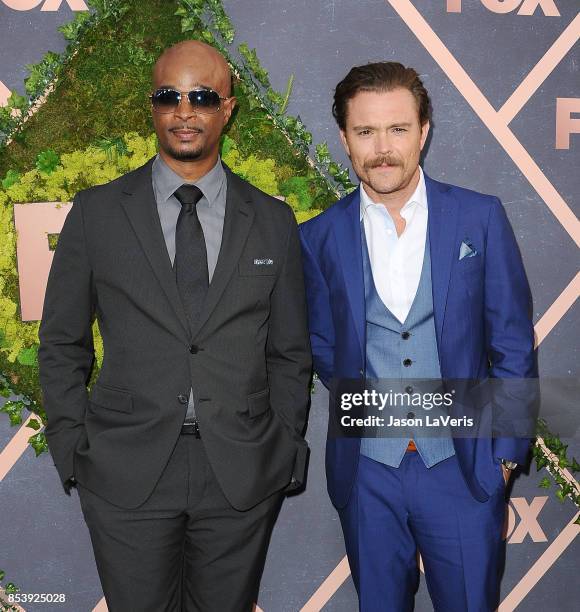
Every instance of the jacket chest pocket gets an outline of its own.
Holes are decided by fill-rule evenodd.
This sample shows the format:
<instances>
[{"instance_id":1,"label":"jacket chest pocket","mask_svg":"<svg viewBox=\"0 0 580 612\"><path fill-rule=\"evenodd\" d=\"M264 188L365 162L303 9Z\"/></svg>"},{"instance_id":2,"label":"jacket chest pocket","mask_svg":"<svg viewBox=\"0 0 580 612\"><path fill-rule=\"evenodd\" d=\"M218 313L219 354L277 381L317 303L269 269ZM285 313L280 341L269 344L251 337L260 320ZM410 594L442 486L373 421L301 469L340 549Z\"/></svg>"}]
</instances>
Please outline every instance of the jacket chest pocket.
<instances>
[{"instance_id":1,"label":"jacket chest pocket","mask_svg":"<svg viewBox=\"0 0 580 612\"><path fill-rule=\"evenodd\" d=\"M247 278L258 277L275 277L278 273L278 263L274 258L266 257L257 257L253 258L245 258L238 263L238 272L239 276Z\"/></svg>"}]
</instances>

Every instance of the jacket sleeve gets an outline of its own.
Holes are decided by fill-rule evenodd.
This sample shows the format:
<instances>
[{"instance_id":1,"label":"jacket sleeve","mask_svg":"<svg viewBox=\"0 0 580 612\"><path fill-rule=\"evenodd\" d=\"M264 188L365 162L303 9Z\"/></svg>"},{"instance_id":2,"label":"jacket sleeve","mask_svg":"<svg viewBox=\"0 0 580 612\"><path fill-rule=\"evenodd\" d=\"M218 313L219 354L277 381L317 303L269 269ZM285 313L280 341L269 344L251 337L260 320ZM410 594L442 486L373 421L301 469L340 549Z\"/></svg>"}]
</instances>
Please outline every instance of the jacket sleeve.
<instances>
[{"instance_id":1,"label":"jacket sleeve","mask_svg":"<svg viewBox=\"0 0 580 612\"><path fill-rule=\"evenodd\" d=\"M270 318L266 354L271 406L294 434L299 447L293 482L297 487L303 480L307 450L306 443L303 438L310 398L310 386L312 362L307 324L306 304L297 225L292 211L288 207L288 233L286 255L270 299Z\"/></svg>"},{"instance_id":2,"label":"jacket sleeve","mask_svg":"<svg viewBox=\"0 0 580 612\"><path fill-rule=\"evenodd\" d=\"M533 427L537 405L537 380L538 374L534 342L534 332L532 320L532 303L530 290L514 234L501 202L496 198L491 208L488 229L485 266L485 319L487 348L490 364L490 378L502 379L501 384L494 384L494 424L501 434L494 439L494 457L498 460L504 459L523 464L527 461L530 439L518 436L508 437L509 431L530 431Z\"/></svg>"},{"instance_id":3,"label":"jacket sleeve","mask_svg":"<svg viewBox=\"0 0 580 612\"><path fill-rule=\"evenodd\" d=\"M84 432L84 418L88 401L86 385L90 376L94 357L92 326L95 309L95 302L92 286L92 272L87 255L81 196L77 193L60 234L48 280L39 335L39 370L44 406L48 421L45 432L51 454L66 492L70 494L70 480L74 475L74 451Z\"/></svg>"},{"instance_id":4,"label":"jacket sleeve","mask_svg":"<svg viewBox=\"0 0 580 612\"><path fill-rule=\"evenodd\" d=\"M334 330L330 300L330 292L317 260L310 248L304 232L301 227L300 236L302 251L302 258L308 308L308 321L312 350L314 369L325 386L328 387L334 371Z\"/></svg>"}]
</instances>

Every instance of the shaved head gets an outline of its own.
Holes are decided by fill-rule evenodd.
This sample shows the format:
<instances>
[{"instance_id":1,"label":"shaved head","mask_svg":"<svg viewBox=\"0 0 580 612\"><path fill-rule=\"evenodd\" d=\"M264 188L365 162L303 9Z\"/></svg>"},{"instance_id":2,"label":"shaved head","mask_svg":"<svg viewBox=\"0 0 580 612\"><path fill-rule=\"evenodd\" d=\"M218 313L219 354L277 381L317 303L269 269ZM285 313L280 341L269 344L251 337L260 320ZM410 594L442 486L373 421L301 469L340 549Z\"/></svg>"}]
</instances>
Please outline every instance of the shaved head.
<instances>
[{"instance_id":1,"label":"shaved head","mask_svg":"<svg viewBox=\"0 0 580 612\"><path fill-rule=\"evenodd\" d=\"M184 41L166 49L156 62L153 71L153 87L155 88L167 85L163 80L167 71L171 71L176 66L180 66L184 71L189 68L199 71L200 66L204 67L204 72L214 75L213 84L205 83L198 83L198 85L210 86L225 98L231 94L231 73L229 65L225 58L213 47L205 43L194 40Z\"/></svg>"}]
</instances>

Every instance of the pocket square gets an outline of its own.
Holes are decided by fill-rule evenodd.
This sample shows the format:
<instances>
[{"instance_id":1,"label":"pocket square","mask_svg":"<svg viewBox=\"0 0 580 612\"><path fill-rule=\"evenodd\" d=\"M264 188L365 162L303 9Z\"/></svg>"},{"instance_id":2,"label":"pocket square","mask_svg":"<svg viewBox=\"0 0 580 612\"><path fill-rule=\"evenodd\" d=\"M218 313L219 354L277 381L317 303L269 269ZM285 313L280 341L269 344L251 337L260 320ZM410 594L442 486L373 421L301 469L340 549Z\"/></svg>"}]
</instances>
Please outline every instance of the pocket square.
<instances>
[{"instance_id":1,"label":"pocket square","mask_svg":"<svg viewBox=\"0 0 580 612\"><path fill-rule=\"evenodd\" d=\"M478 253L469 240L465 239L461 244L459 256L459 261L467 257L475 257Z\"/></svg>"}]
</instances>

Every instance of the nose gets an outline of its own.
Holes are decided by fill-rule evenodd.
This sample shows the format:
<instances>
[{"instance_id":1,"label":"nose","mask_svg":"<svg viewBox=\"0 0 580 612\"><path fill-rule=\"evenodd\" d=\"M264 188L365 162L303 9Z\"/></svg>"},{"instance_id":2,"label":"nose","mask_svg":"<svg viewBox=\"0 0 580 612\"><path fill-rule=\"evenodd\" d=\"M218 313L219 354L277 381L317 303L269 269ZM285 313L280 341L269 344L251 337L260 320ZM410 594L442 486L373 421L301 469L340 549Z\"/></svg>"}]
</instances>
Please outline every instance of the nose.
<instances>
[{"instance_id":1,"label":"nose","mask_svg":"<svg viewBox=\"0 0 580 612\"><path fill-rule=\"evenodd\" d=\"M377 131L375 137L375 153L379 155L384 155L390 152L391 148L390 145L390 141L389 137L386 132Z\"/></svg>"},{"instance_id":2,"label":"nose","mask_svg":"<svg viewBox=\"0 0 580 612\"><path fill-rule=\"evenodd\" d=\"M174 112L174 114L177 118L185 120L188 118L196 115L196 111L191 104L187 95L182 93L180 101Z\"/></svg>"}]
</instances>

